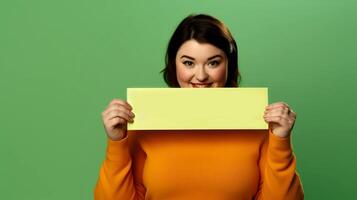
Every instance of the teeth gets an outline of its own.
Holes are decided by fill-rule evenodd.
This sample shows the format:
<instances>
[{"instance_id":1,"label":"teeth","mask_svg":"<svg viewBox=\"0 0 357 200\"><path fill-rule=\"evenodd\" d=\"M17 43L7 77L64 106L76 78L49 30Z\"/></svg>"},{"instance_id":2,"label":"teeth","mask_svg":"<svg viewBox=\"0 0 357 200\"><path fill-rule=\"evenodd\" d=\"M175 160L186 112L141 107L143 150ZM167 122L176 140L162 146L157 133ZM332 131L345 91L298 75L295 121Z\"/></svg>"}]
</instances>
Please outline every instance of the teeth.
<instances>
[{"instance_id":1,"label":"teeth","mask_svg":"<svg viewBox=\"0 0 357 200\"><path fill-rule=\"evenodd\" d=\"M200 88L206 88L210 86L208 85L193 85L193 87Z\"/></svg>"}]
</instances>

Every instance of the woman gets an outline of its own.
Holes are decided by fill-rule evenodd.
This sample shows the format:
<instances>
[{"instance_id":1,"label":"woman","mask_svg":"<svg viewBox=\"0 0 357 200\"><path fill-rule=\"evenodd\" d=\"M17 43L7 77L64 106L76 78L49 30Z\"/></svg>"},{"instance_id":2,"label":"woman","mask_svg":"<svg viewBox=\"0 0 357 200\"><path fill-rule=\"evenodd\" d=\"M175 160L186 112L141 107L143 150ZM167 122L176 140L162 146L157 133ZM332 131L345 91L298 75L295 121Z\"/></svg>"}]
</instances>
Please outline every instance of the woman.
<instances>
[{"instance_id":1,"label":"woman","mask_svg":"<svg viewBox=\"0 0 357 200\"><path fill-rule=\"evenodd\" d=\"M99 177L95 190L95 199L182 199L186 200L195 199L214 199L218 200L239 199L265 199L274 200L303 199L303 191L299 177L295 171L296 162L290 143L290 137L296 115L286 103L280 102L268 105L263 117L269 125L269 131L245 131L241 130L221 131L127 131L127 123L132 123L134 118L131 106L125 101L118 99L113 99L102 114L103 121L108 140L106 158L101 168ZM208 15L192 15L185 18L178 26L169 43L166 56L166 66L163 71L166 83L171 87L238 87L239 74L238 65L237 45L231 34L222 22Z\"/></svg>"}]
</instances>

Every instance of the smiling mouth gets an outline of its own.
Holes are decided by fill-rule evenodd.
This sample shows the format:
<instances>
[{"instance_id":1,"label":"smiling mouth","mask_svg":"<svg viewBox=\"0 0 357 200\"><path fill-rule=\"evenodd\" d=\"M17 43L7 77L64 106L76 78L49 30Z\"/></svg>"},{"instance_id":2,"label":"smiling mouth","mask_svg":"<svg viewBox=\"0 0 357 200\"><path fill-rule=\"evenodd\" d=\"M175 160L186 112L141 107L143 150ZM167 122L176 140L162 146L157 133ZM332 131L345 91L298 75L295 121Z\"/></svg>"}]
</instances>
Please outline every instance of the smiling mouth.
<instances>
[{"instance_id":1,"label":"smiling mouth","mask_svg":"<svg viewBox=\"0 0 357 200\"><path fill-rule=\"evenodd\" d=\"M203 84L199 83L191 83L192 87L195 88L207 88L212 86L212 83Z\"/></svg>"}]
</instances>

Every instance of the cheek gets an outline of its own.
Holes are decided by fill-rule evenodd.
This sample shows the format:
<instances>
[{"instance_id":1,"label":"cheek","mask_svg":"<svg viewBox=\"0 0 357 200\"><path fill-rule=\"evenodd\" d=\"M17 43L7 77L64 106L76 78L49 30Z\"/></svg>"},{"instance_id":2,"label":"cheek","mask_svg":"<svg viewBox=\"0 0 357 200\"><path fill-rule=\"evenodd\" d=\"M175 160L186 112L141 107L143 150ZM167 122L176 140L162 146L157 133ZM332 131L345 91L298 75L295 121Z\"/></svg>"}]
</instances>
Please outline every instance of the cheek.
<instances>
[{"instance_id":1,"label":"cheek","mask_svg":"<svg viewBox=\"0 0 357 200\"><path fill-rule=\"evenodd\" d=\"M225 85L227 78L228 70L226 66L222 66L224 67L217 68L214 72L213 74L212 72L212 78L213 78L215 82L219 82L221 86L222 85Z\"/></svg>"},{"instance_id":2,"label":"cheek","mask_svg":"<svg viewBox=\"0 0 357 200\"><path fill-rule=\"evenodd\" d=\"M179 64L180 65L175 65L177 66L176 69L177 79L179 83L182 82L186 82L190 81L190 80L192 76L192 72L190 70Z\"/></svg>"}]
</instances>

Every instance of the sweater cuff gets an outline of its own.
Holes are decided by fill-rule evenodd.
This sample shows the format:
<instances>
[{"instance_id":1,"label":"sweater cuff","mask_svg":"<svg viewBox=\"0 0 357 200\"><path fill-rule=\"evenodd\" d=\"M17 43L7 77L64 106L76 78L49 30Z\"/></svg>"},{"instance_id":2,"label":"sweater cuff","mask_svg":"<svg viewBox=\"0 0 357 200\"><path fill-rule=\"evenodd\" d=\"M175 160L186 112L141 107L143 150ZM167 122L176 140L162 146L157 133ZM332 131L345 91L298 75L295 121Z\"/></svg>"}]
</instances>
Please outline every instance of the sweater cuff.
<instances>
[{"instance_id":1,"label":"sweater cuff","mask_svg":"<svg viewBox=\"0 0 357 200\"><path fill-rule=\"evenodd\" d=\"M274 135L271 129L269 129L269 148L268 146L269 157L272 162L279 163L283 163L290 162L293 156L291 142L291 136L285 137L281 137Z\"/></svg>"},{"instance_id":2,"label":"sweater cuff","mask_svg":"<svg viewBox=\"0 0 357 200\"><path fill-rule=\"evenodd\" d=\"M128 136L120 140L116 141L115 141L108 138L107 141L107 154L106 156L108 160L112 161L116 161L123 162L129 160L130 160L130 154L129 149Z\"/></svg>"}]
</instances>

